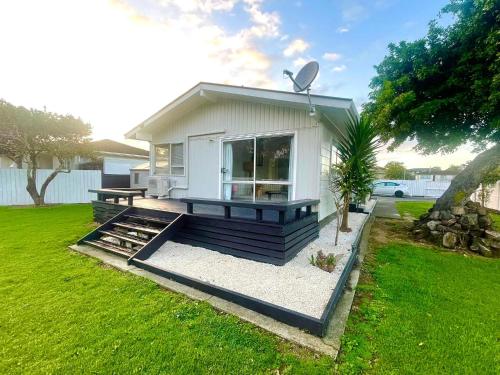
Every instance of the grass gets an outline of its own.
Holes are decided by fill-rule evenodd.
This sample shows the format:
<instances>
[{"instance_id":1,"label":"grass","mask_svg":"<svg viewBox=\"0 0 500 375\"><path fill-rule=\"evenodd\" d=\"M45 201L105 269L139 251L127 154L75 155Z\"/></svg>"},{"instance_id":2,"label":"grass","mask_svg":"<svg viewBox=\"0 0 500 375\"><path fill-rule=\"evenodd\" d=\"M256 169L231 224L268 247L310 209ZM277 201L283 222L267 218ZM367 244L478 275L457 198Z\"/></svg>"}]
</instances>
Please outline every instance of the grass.
<instances>
[{"instance_id":1,"label":"grass","mask_svg":"<svg viewBox=\"0 0 500 375\"><path fill-rule=\"evenodd\" d=\"M429 208L431 208L435 202L433 201L395 201L396 208L402 217L406 216L410 216L416 219L421 215L427 212ZM492 228L497 231L500 231L500 214L496 213L490 212L490 215L493 221Z\"/></svg>"},{"instance_id":2,"label":"grass","mask_svg":"<svg viewBox=\"0 0 500 375\"><path fill-rule=\"evenodd\" d=\"M406 216L410 216L416 219L421 215L425 213L434 205L435 201L396 201L395 204L398 211L401 216L402 217Z\"/></svg>"},{"instance_id":3,"label":"grass","mask_svg":"<svg viewBox=\"0 0 500 375\"><path fill-rule=\"evenodd\" d=\"M392 227L389 231L377 219L372 234L370 251L363 265L362 277L358 286L355 305L348 322L338 367L342 374L367 372L381 374L452 374L494 374L499 372L500 348L498 341L500 322L498 312L500 308L500 282L498 278L500 271L500 264L498 260L446 252L429 247L393 241L405 229L400 227L401 221L388 221Z\"/></svg>"},{"instance_id":4,"label":"grass","mask_svg":"<svg viewBox=\"0 0 500 375\"><path fill-rule=\"evenodd\" d=\"M232 316L219 313L206 303L193 301L181 295L163 290L148 280L108 268L98 261L70 251L66 248L91 229L91 208L85 204L39 208L0 208L0 296L2 303L0 313L0 373L174 373L178 374L219 373L247 374L270 373L299 373L310 374L331 372L334 365L332 359L298 348Z\"/></svg>"}]
</instances>

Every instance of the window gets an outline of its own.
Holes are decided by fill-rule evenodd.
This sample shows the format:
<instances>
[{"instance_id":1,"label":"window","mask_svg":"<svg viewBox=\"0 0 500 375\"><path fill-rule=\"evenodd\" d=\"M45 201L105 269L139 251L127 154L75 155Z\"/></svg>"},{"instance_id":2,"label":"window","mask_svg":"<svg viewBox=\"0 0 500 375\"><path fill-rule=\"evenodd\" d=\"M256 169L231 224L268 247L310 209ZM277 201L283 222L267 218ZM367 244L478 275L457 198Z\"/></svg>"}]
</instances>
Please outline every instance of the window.
<instances>
[{"instance_id":1,"label":"window","mask_svg":"<svg viewBox=\"0 0 500 375\"><path fill-rule=\"evenodd\" d=\"M140 173L136 172L134 174L134 183L135 185L139 184L139 174Z\"/></svg>"},{"instance_id":2,"label":"window","mask_svg":"<svg viewBox=\"0 0 500 375\"><path fill-rule=\"evenodd\" d=\"M155 175L165 175L184 176L184 143L175 143L173 144L167 144L159 145L155 146Z\"/></svg>"}]
</instances>

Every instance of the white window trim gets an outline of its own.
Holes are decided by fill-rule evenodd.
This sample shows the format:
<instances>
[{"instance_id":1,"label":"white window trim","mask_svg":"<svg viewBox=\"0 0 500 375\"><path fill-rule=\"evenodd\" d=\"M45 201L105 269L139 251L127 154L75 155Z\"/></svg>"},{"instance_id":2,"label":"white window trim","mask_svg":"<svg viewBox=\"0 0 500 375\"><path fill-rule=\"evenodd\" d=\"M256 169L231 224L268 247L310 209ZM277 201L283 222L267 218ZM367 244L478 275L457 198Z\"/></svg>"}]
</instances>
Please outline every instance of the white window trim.
<instances>
[{"instance_id":1,"label":"white window trim","mask_svg":"<svg viewBox=\"0 0 500 375\"><path fill-rule=\"evenodd\" d=\"M176 177L186 177L186 142L166 142L166 143L154 144L154 175L158 175ZM165 174L160 174L156 173L156 162L157 164L156 155L156 147L165 147L167 144L169 147L169 173ZM172 158L172 145L177 145L182 143L183 147L183 165L175 165L171 164ZM172 168L183 168L183 174L172 174Z\"/></svg>"}]
</instances>

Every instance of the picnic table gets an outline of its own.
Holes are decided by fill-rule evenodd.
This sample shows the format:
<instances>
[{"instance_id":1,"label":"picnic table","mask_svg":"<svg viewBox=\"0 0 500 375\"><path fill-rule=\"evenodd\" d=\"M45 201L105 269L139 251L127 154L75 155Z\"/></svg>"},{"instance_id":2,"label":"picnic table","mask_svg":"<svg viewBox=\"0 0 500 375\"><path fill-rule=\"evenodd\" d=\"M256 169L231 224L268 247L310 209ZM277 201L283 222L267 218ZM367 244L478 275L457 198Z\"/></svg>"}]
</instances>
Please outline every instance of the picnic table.
<instances>
[{"instance_id":1,"label":"picnic table","mask_svg":"<svg viewBox=\"0 0 500 375\"><path fill-rule=\"evenodd\" d=\"M145 190L141 190L144 188L135 189L131 190L128 188L124 188L122 189L89 189L88 191L92 193L97 193L97 199L104 202L109 198L113 198L115 204L118 204L120 198L127 198L129 207L133 205L133 197L138 196L145 197Z\"/></svg>"}]
</instances>

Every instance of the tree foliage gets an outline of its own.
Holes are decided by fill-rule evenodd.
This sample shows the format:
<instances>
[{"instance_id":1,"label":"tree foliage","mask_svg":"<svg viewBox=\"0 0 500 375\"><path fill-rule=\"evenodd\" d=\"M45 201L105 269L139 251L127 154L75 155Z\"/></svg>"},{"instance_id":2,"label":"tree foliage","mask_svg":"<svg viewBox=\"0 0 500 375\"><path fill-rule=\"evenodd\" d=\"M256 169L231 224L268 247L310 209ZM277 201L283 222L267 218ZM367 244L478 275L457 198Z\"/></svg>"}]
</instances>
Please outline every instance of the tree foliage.
<instances>
[{"instance_id":1,"label":"tree foliage","mask_svg":"<svg viewBox=\"0 0 500 375\"><path fill-rule=\"evenodd\" d=\"M90 125L85 123L81 120L70 115L64 115L16 106L0 99L0 153L8 157L20 166L25 162L27 169L27 190L36 204L44 204L44 196L49 183L60 173L69 169L70 162L76 155L90 155L90 149L88 144L91 131ZM39 167L38 162L40 155L48 155L56 158L60 163L43 183L39 192L36 183L37 171Z\"/></svg>"},{"instance_id":2,"label":"tree foliage","mask_svg":"<svg viewBox=\"0 0 500 375\"><path fill-rule=\"evenodd\" d=\"M330 177L330 190L335 194L339 194L343 201L342 208L343 210L340 231L349 231L348 224L348 213L349 203L353 196L360 200L364 199L371 190L371 186L375 178L376 160L376 153L380 145L379 143L377 130L366 117L362 117L359 121L346 123L346 134L339 136L337 148L338 152L338 162L332 166Z\"/></svg>"},{"instance_id":3,"label":"tree foliage","mask_svg":"<svg viewBox=\"0 0 500 375\"><path fill-rule=\"evenodd\" d=\"M415 41L389 45L389 53L376 68L377 75L371 81L370 101L365 107L365 111L379 128L384 141L392 140L390 147L395 148L409 138L418 141L416 148L425 153L450 152L469 140L479 149L500 140L500 60L499 56L500 34L500 2L496 0L452 0L442 10L440 15L452 15L456 21L448 26L440 26L436 20L430 22L428 36Z\"/></svg>"},{"instance_id":4,"label":"tree foliage","mask_svg":"<svg viewBox=\"0 0 500 375\"><path fill-rule=\"evenodd\" d=\"M401 162L392 161L387 163L384 168L385 168L385 172L384 177L387 179L401 180L404 179L410 179L410 175L403 163Z\"/></svg>"}]
</instances>

